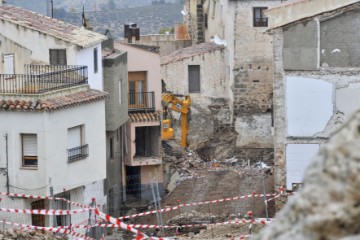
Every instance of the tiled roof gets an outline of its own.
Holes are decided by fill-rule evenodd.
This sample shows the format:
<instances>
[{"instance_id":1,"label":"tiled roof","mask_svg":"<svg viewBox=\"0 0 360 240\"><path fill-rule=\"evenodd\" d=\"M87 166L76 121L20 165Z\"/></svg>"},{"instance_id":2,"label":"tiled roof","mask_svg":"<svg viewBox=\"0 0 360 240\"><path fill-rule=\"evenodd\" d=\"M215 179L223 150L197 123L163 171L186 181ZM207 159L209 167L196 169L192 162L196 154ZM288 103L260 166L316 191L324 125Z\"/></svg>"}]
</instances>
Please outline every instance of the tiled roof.
<instances>
[{"instance_id":1,"label":"tiled roof","mask_svg":"<svg viewBox=\"0 0 360 240\"><path fill-rule=\"evenodd\" d=\"M72 43L81 47L86 48L106 40L107 37L101 34L91 31L84 29L86 28L79 27L45 16L17 7L9 5L0 5L0 19L11 22L15 24L29 28L65 41Z\"/></svg>"},{"instance_id":2,"label":"tiled roof","mask_svg":"<svg viewBox=\"0 0 360 240\"><path fill-rule=\"evenodd\" d=\"M0 100L0 111L49 111L62 109L88 103L97 101L105 98L106 94L107 93L95 90L90 90L86 91L82 91L67 95L55 97L44 100L37 100L35 101L16 99Z\"/></svg>"},{"instance_id":3,"label":"tiled roof","mask_svg":"<svg viewBox=\"0 0 360 240\"><path fill-rule=\"evenodd\" d=\"M158 112L148 112L144 113L129 113L129 118L131 122L147 122L158 121L162 118L160 118L160 113Z\"/></svg>"},{"instance_id":4,"label":"tiled roof","mask_svg":"<svg viewBox=\"0 0 360 240\"><path fill-rule=\"evenodd\" d=\"M163 65L174 62L178 61L198 55L218 50L225 49L225 45L220 45L210 42L205 42L207 43L202 43L185 48L176 51L161 57L161 64Z\"/></svg>"}]
</instances>

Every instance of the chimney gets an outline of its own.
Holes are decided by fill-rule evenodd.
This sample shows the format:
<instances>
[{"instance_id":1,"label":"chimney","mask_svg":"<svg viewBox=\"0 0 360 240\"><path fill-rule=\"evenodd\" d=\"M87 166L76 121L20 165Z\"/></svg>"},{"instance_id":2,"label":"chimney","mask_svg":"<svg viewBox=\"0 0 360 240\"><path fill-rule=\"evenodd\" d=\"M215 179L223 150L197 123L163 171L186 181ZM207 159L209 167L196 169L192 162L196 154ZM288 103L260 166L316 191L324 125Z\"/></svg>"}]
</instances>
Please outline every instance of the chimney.
<instances>
[{"instance_id":1,"label":"chimney","mask_svg":"<svg viewBox=\"0 0 360 240\"><path fill-rule=\"evenodd\" d=\"M128 40L126 41L129 43L135 43L135 42L140 40L140 28L136 26L138 25L134 23L124 24L124 38Z\"/></svg>"}]
</instances>

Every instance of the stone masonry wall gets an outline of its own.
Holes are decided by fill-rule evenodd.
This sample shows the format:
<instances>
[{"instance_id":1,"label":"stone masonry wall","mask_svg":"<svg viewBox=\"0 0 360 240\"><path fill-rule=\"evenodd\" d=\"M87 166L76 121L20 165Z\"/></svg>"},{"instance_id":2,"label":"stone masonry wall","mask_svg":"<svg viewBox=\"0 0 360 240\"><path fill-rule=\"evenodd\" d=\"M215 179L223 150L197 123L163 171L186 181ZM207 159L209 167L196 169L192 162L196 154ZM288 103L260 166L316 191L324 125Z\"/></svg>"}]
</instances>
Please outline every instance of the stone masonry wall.
<instances>
[{"instance_id":1,"label":"stone masonry wall","mask_svg":"<svg viewBox=\"0 0 360 240\"><path fill-rule=\"evenodd\" d=\"M285 96L283 93L283 89L285 88L285 84L284 80L285 73L283 69L283 53L282 49L283 45L283 33L282 29L277 29L273 31L274 49L274 114L274 135L275 133L274 142L274 161L275 171L274 169L275 177L275 190L286 185L286 174L285 170L286 165L285 160L285 144L286 130L285 126L286 122L284 114L285 110ZM276 208L279 209L283 206L285 199L281 199L276 202Z\"/></svg>"},{"instance_id":2,"label":"stone masonry wall","mask_svg":"<svg viewBox=\"0 0 360 240\"><path fill-rule=\"evenodd\" d=\"M273 93L273 42L272 35L266 34L267 27L253 27L253 12L254 7L269 7L278 5L281 1L237 1L236 5L234 31L234 66L233 68L234 80L232 88L233 94L233 103L234 125L237 135L236 146L236 150L247 154L241 154L253 161L266 160L269 156L273 156L273 143L274 141L272 133L273 121L272 117Z\"/></svg>"}]
</instances>

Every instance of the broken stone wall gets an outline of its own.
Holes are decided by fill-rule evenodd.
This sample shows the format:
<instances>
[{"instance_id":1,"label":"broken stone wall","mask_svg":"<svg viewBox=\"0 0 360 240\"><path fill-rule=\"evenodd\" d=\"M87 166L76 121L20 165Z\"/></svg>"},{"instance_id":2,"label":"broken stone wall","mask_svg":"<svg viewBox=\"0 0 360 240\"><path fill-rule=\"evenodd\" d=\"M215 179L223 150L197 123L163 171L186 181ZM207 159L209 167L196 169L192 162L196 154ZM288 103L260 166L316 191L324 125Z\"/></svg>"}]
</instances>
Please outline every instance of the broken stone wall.
<instances>
[{"instance_id":1,"label":"broken stone wall","mask_svg":"<svg viewBox=\"0 0 360 240\"><path fill-rule=\"evenodd\" d=\"M272 36L265 34L267 27L254 27L253 21L254 7L271 7L279 4L281 1L236 1L234 32L234 65L233 69L234 79L232 87L233 93L233 98L234 126L237 134L236 149L243 153L249 159L253 159L257 158L258 161L270 155L273 156L273 139L272 130L273 124L272 115L273 93L273 67ZM258 154L263 153L263 155Z\"/></svg>"},{"instance_id":2,"label":"broken stone wall","mask_svg":"<svg viewBox=\"0 0 360 240\"><path fill-rule=\"evenodd\" d=\"M302 189L294 196L290 198L283 210L278 213L274 221L256 237L253 239L262 240L285 240L290 239L294 240L313 239L332 240L343 239L359 239L360 219L360 195L358 190L360 186L359 170L360 168L360 112L357 111L344 126L340 127L336 133L332 135L330 139L326 145L320 148L320 152L311 162L310 166L307 168Z\"/></svg>"},{"instance_id":3,"label":"broken stone wall","mask_svg":"<svg viewBox=\"0 0 360 240\"><path fill-rule=\"evenodd\" d=\"M358 28L360 21L360 9L355 11L341 15L337 17L321 22L321 34L320 38L321 52L321 66L326 67L360 67L360 51L358 42L354 39L359 39L360 35Z\"/></svg>"},{"instance_id":4,"label":"broken stone wall","mask_svg":"<svg viewBox=\"0 0 360 240\"><path fill-rule=\"evenodd\" d=\"M302 177L305 169L318 150L328 141L330 135L360 107L359 101L360 89L360 70L355 68L344 68L342 65L348 57L341 55L341 48L331 54L338 54L338 60L335 55L329 58L323 56L331 49L336 49L334 42L347 42L352 37L353 33L348 36L344 32L337 35L337 39L326 39L330 27L335 31L340 29L341 24L344 20L343 17L336 17L331 19L310 21L306 23L300 23L274 31L274 116L275 138L275 180L276 188L283 186L292 191L293 184L302 183ZM316 61L311 64L303 64L302 57L308 54L315 57ZM307 37L299 39L299 35L304 36L321 36L303 45ZM332 67L327 64L320 68L320 54L322 61L327 58ZM355 24L358 18L354 18L349 24ZM278 200L278 208L283 204ZM316 54L311 54L312 49ZM297 53L295 49L300 49ZM314 67L319 69L317 72Z\"/></svg>"},{"instance_id":5,"label":"broken stone wall","mask_svg":"<svg viewBox=\"0 0 360 240\"><path fill-rule=\"evenodd\" d=\"M191 113L190 130L188 137L190 143L190 147L196 146L201 142L209 138L216 132L225 125L230 125L231 119L228 103L229 87L224 64L225 49L218 50L195 56L161 66L161 73L166 85L167 90L177 94L190 95L191 103ZM200 65L200 93L189 93L188 76L188 65ZM181 130L179 126L179 120L174 123L176 139L180 139ZM175 118L180 115L172 112Z\"/></svg>"}]
</instances>

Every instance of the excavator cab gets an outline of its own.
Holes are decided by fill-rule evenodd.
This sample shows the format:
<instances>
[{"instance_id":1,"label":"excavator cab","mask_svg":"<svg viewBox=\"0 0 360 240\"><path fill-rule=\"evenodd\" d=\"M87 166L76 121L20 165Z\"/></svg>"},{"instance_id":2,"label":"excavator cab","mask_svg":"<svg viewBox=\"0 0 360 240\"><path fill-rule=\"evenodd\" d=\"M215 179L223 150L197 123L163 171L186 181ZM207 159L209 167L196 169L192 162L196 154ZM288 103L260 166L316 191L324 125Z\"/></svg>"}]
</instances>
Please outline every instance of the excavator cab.
<instances>
[{"instance_id":1,"label":"excavator cab","mask_svg":"<svg viewBox=\"0 0 360 240\"><path fill-rule=\"evenodd\" d=\"M174 133L173 124L174 120L171 116L171 111L174 111L180 113L180 117L181 135L180 144L182 148L186 148L188 145L187 141L187 137L189 129L190 109L190 96L186 95L182 95L176 94L170 92L166 92L162 94L163 114L162 129L162 139L165 152L173 152L173 146L171 146L170 140L174 139Z\"/></svg>"}]
</instances>

